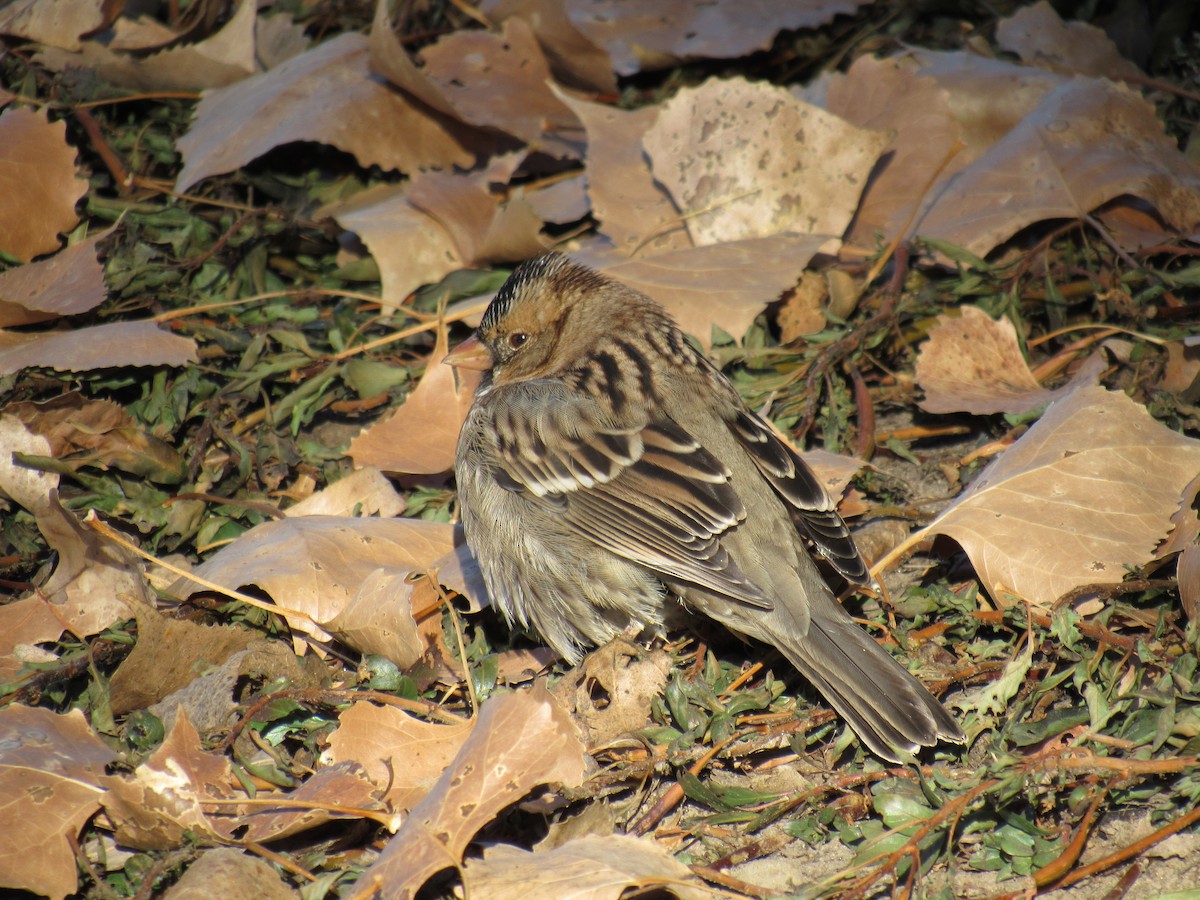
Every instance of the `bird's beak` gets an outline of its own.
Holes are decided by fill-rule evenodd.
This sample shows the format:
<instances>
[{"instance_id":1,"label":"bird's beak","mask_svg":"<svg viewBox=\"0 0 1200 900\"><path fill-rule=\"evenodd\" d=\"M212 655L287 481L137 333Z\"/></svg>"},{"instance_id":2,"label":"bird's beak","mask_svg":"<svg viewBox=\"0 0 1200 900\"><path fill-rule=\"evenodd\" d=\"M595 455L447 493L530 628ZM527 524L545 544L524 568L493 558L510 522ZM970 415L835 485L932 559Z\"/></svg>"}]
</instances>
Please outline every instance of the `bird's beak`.
<instances>
[{"instance_id":1,"label":"bird's beak","mask_svg":"<svg viewBox=\"0 0 1200 900\"><path fill-rule=\"evenodd\" d=\"M491 368L493 364L491 354L487 347L473 334L448 353L443 359L443 363L457 368L480 371L485 371Z\"/></svg>"}]
</instances>

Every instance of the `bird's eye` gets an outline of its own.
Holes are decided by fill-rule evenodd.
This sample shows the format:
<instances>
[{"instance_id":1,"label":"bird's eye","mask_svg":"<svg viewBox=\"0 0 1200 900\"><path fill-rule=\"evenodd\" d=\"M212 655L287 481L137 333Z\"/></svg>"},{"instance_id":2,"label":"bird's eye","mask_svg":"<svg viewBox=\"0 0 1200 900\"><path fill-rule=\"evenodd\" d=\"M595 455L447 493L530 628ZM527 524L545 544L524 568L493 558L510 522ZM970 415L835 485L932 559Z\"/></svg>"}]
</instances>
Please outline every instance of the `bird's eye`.
<instances>
[{"instance_id":1,"label":"bird's eye","mask_svg":"<svg viewBox=\"0 0 1200 900\"><path fill-rule=\"evenodd\" d=\"M515 332L509 335L508 340L509 346L514 350L519 348L528 340L529 334L522 332Z\"/></svg>"}]
</instances>

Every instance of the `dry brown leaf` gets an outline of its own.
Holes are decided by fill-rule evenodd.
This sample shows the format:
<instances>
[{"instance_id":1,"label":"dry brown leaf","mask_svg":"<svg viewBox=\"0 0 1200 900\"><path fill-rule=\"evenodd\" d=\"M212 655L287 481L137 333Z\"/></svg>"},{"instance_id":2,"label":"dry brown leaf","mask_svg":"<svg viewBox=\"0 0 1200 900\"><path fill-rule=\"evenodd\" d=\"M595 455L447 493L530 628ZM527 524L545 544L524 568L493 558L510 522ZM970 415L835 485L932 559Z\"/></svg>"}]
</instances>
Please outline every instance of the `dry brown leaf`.
<instances>
[{"instance_id":1,"label":"dry brown leaf","mask_svg":"<svg viewBox=\"0 0 1200 900\"><path fill-rule=\"evenodd\" d=\"M977 415L1004 413L1021 414L1041 407L1083 384L1095 383L1105 367L1101 357L1091 358L1070 383L1055 390L1042 388L1027 365L1012 322L1006 318L995 320L977 307L963 306L959 316L940 315L917 355L914 378L927 396L917 404L925 411L935 413L967 412Z\"/></svg>"},{"instance_id":2,"label":"dry brown leaf","mask_svg":"<svg viewBox=\"0 0 1200 900\"><path fill-rule=\"evenodd\" d=\"M616 95L619 91L608 54L581 34L572 23L561 0L484 0L477 8L492 21L503 22L511 18L521 19L532 26L553 70L563 83L601 94Z\"/></svg>"},{"instance_id":3,"label":"dry brown leaf","mask_svg":"<svg viewBox=\"0 0 1200 900\"><path fill-rule=\"evenodd\" d=\"M300 894L282 882L270 864L240 849L230 848L214 848L205 851L163 895L164 900L211 900L218 897L224 900L298 900Z\"/></svg>"},{"instance_id":4,"label":"dry brown leaf","mask_svg":"<svg viewBox=\"0 0 1200 900\"><path fill-rule=\"evenodd\" d=\"M1102 29L1083 22L1064 22L1047 0L1040 1L1018 10L1009 18L1000 20L996 26L996 41L998 48L1015 54L1028 64L1042 67L1061 73L1089 75L1113 80L1144 77L1136 65L1121 55L1116 45Z\"/></svg>"},{"instance_id":5,"label":"dry brown leaf","mask_svg":"<svg viewBox=\"0 0 1200 900\"><path fill-rule=\"evenodd\" d=\"M297 141L315 141L329 144L354 155L360 164L410 172L429 167L472 166L476 149L484 149L477 133L411 102L406 97L372 78L368 68L368 37L347 32L290 59L270 71L229 86L205 92L190 129L176 144L186 162L177 179L176 190L183 192L205 178L237 169L279 145Z\"/></svg>"},{"instance_id":6,"label":"dry brown leaf","mask_svg":"<svg viewBox=\"0 0 1200 900\"><path fill-rule=\"evenodd\" d=\"M242 840L258 843L286 838L329 822L354 818L353 814L336 810L349 808L381 813L387 809L378 796L382 788L368 779L364 767L356 762L349 761L323 767L294 790L279 796L280 804L278 809L255 807L239 819L238 826L248 826L244 833L239 832ZM301 808L289 804L312 804L312 808Z\"/></svg>"},{"instance_id":7,"label":"dry brown leaf","mask_svg":"<svg viewBox=\"0 0 1200 900\"><path fill-rule=\"evenodd\" d=\"M45 110L35 111L23 108L9 108L0 113L0 195L5 199L0 208L0 250L22 262L28 262L36 256L56 250L60 247L59 233L72 229L79 221L74 207L87 190L88 182L76 174L76 150L66 142L66 125L64 121L49 122Z\"/></svg>"},{"instance_id":8,"label":"dry brown leaf","mask_svg":"<svg viewBox=\"0 0 1200 900\"><path fill-rule=\"evenodd\" d=\"M92 730L78 708L64 715L14 704L0 711L0 807L8 824L0 846L0 886L42 894L57 900L77 891L77 869L71 843L98 809L109 779L103 770L116 756Z\"/></svg>"},{"instance_id":9,"label":"dry brown leaf","mask_svg":"<svg viewBox=\"0 0 1200 900\"><path fill-rule=\"evenodd\" d=\"M70 246L51 257L0 273L0 328L32 324L61 316L78 314L97 307L108 296L103 269L96 256L96 244L112 233L112 228Z\"/></svg>"},{"instance_id":10,"label":"dry brown leaf","mask_svg":"<svg viewBox=\"0 0 1200 900\"><path fill-rule=\"evenodd\" d=\"M1189 235L1200 222L1200 168L1185 158L1171 138L1167 137L1152 105L1133 90L1105 80L1077 77L1062 81L1042 97L1038 105L976 159L935 192L933 205L913 228L917 235L943 239L981 257L1024 227L1047 219L1079 219L1115 198L1128 194L1152 204L1168 227ZM1004 83L994 81L990 90L999 94Z\"/></svg>"},{"instance_id":11,"label":"dry brown leaf","mask_svg":"<svg viewBox=\"0 0 1200 900\"><path fill-rule=\"evenodd\" d=\"M641 893L666 891L682 900L712 900L723 895L705 886L695 874L652 839L619 834L585 836L545 851L530 851L506 845L494 845L485 849L482 859L470 859L464 868L464 882L468 895L486 897L493 900L618 900L632 890Z\"/></svg>"},{"instance_id":12,"label":"dry brown leaf","mask_svg":"<svg viewBox=\"0 0 1200 900\"><path fill-rule=\"evenodd\" d=\"M368 777L379 790L387 790L382 799L394 812L409 812L423 800L456 756L475 724L474 720L465 720L458 724L434 724L420 720L397 708L360 701L339 715L339 727L329 738L327 749L322 753L321 762L326 765L353 762L363 766Z\"/></svg>"},{"instance_id":13,"label":"dry brown leaf","mask_svg":"<svg viewBox=\"0 0 1200 900\"><path fill-rule=\"evenodd\" d=\"M75 471L87 465L106 470L111 467L165 484L178 484L183 479L185 464L183 458L176 449L146 431L123 407L111 401L89 400L76 391L39 403L28 401L10 404L5 411L23 421L33 431L44 436L49 442L49 455Z\"/></svg>"},{"instance_id":14,"label":"dry brown leaf","mask_svg":"<svg viewBox=\"0 0 1200 900\"><path fill-rule=\"evenodd\" d=\"M1167 361L1158 389L1172 393L1182 393L1191 389L1200 381L1200 342L1183 340L1169 342L1165 345Z\"/></svg>"},{"instance_id":15,"label":"dry brown leaf","mask_svg":"<svg viewBox=\"0 0 1200 900\"><path fill-rule=\"evenodd\" d=\"M59 486L59 477L56 473L43 471L19 464L14 459L15 452L33 456L48 456L52 453L50 441L45 437L30 430L19 418L6 411L0 417L0 496L10 498L24 508L36 513L45 509L50 492Z\"/></svg>"},{"instance_id":16,"label":"dry brown leaf","mask_svg":"<svg viewBox=\"0 0 1200 900\"><path fill-rule=\"evenodd\" d=\"M135 647L110 678L111 711L117 716L139 709L144 709L195 680L198 674L221 664L259 638L259 633L236 626L208 626L185 620L169 619L149 607L137 611L138 631Z\"/></svg>"},{"instance_id":17,"label":"dry brown leaf","mask_svg":"<svg viewBox=\"0 0 1200 900\"><path fill-rule=\"evenodd\" d=\"M869 180L847 240L872 253L880 242L893 241L921 208L931 202L932 179L944 165L943 179L968 163L971 154L967 150L950 157L962 130L951 106L949 91L933 79L920 76L906 61L863 56L856 60L845 75L835 76L829 84L826 105L831 112L858 126L892 134L891 148Z\"/></svg>"},{"instance_id":18,"label":"dry brown leaf","mask_svg":"<svg viewBox=\"0 0 1200 900\"><path fill-rule=\"evenodd\" d=\"M851 15L867 0L743 0L737 3L697 3L690 0L661 0L653 5L633 4L616 0L563 0L571 25L594 45L608 51L614 71L625 77L643 70L670 67L691 59L733 58L768 48L779 31L819 27L840 14Z\"/></svg>"},{"instance_id":19,"label":"dry brown leaf","mask_svg":"<svg viewBox=\"0 0 1200 900\"><path fill-rule=\"evenodd\" d=\"M167 738L131 775L112 777L102 803L115 828L118 842L126 847L142 850L174 849L186 841L186 831L201 840L222 843L229 837L219 830L204 801L232 800L242 795L231 787L235 781L229 761L223 754L203 750L197 732L181 709L177 714ZM240 822L235 818L230 824L230 830Z\"/></svg>"},{"instance_id":20,"label":"dry brown leaf","mask_svg":"<svg viewBox=\"0 0 1200 900\"><path fill-rule=\"evenodd\" d=\"M1177 575L1181 604L1189 622L1196 622L1200 617L1200 542L1193 541L1180 555L1177 566Z\"/></svg>"},{"instance_id":21,"label":"dry brown leaf","mask_svg":"<svg viewBox=\"0 0 1200 900\"><path fill-rule=\"evenodd\" d=\"M0 374L13 374L29 367L47 367L62 371L88 371L101 368L124 366L182 365L197 361L196 346L193 340L161 329L151 320L112 323L70 330L39 333L0 332Z\"/></svg>"},{"instance_id":22,"label":"dry brown leaf","mask_svg":"<svg viewBox=\"0 0 1200 900\"><path fill-rule=\"evenodd\" d=\"M824 310L829 292L827 280L819 273L809 269L802 273L798 286L787 294L777 313L781 342L787 344L803 336L817 333L823 330L827 324Z\"/></svg>"},{"instance_id":23,"label":"dry brown leaf","mask_svg":"<svg viewBox=\"0 0 1200 900\"><path fill-rule=\"evenodd\" d=\"M1200 469L1200 442L1183 436L1154 421L1144 408L1122 394L1096 386L1077 389L1050 406L1041 419L975 480L921 535L944 534L956 540L968 554L986 590L999 602L1007 592L1044 607L1075 587L1092 584L1121 582L1129 568L1149 563L1159 542L1168 535L1184 489Z\"/></svg>"},{"instance_id":24,"label":"dry brown leaf","mask_svg":"<svg viewBox=\"0 0 1200 900\"><path fill-rule=\"evenodd\" d=\"M448 339L444 325L438 328L436 345L420 382L400 407L389 416L366 429L350 443L348 454L358 466L373 465L385 471L409 474L439 474L449 472L453 467L459 430L471 405L479 378L477 373L458 371L441 363L448 351Z\"/></svg>"},{"instance_id":25,"label":"dry brown leaf","mask_svg":"<svg viewBox=\"0 0 1200 900\"><path fill-rule=\"evenodd\" d=\"M403 187L385 185L362 192L348 200L322 208L317 216L332 216L344 228L357 234L372 254L380 270L382 312L394 311L419 286L438 282L449 273L473 265L524 259L542 252L548 244L540 234L542 221L527 203L516 197L506 202L489 188L492 181L506 182L519 159L512 156L497 174L496 163L483 172L461 173L423 172Z\"/></svg>"},{"instance_id":26,"label":"dry brown leaf","mask_svg":"<svg viewBox=\"0 0 1200 900\"><path fill-rule=\"evenodd\" d=\"M851 221L871 171L889 141L883 133L865 130L792 96L787 89L737 78L728 80L711 79L697 88L683 89L663 105L657 122L646 134L642 143L651 159L655 177L667 187L681 212L694 242L699 246L790 232L840 237Z\"/></svg>"},{"instance_id":27,"label":"dry brown leaf","mask_svg":"<svg viewBox=\"0 0 1200 900\"><path fill-rule=\"evenodd\" d=\"M122 40L105 45L94 41L84 42L77 53L49 47L34 56L37 62L54 71L61 72L69 68L91 69L105 81L128 88L150 91L159 90L195 91L226 86L240 81L259 71L255 39L257 15L256 4L253 0L240 0L233 14L221 28L201 41L171 47L150 55L132 55L121 51L122 47L144 43L156 45L169 36L160 28L144 25L140 28L123 26L118 33ZM117 26L126 20L118 19Z\"/></svg>"},{"instance_id":28,"label":"dry brown leaf","mask_svg":"<svg viewBox=\"0 0 1200 900\"><path fill-rule=\"evenodd\" d=\"M580 221L592 210L587 194L587 179L580 173L544 185L516 186L513 196L522 200L530 207L539 220L556 224L566 224Z\"/></svg>"},{"instance_id":29,"label":"dry brown leaf","mask_svg":"<svg viewBox=\"0 0 1200 900\"><path fill-rule=\"evenodd\" d=\"M694 335L706 349L711 347L714 324L740 342L758 314L784 291L796 283L809 260L826 242L819 236L782 234L764 238L724 243L676 251L644 259L639 258L602 266L604 273L643 292L664 306L673 315L685 332Z\"/></svg>"},{"instance_id":30,"label":"dry brown leaf","mask_svg":"<svg viewBox=\"0 0 1200 900\"><path fill-rule=\"evenodd\" d=\"M658 118L659 109L653 106L630 111L581 99L556 89L556 93L583 123L587 136L586 158L587 190L602 235L611 241L621 256L643 255L652 256L692 246L692 241L669 194L655 179L642 149L643 136Z\"/></svg>"},{"instance_id":31,"label":"dry brown leaf","mask_svg":"<svg viewBox=\"0 0 1200 900\"><path fill-rule=\"evenodd\" d=\"M265 523L255 527L194 570L193 574L231 589L255 584L286 610L305 614L311 621L284 614L295 634L296 651L303 653L306 644L301 635L323 636L315 631L312 623L355 648L386 655L401 665L410 664L422 652L410 606L414 588L408 579L452 551L461 538L452 525L413 519L359 519L324 516L308 516ZM180 596L206 589L184 577L171 586L170 593Z\"/></svg>"},{"instance_id":32,"label":"dry brown leaf","mask_svg":"<svg viewBox=\"0 0 1200 900\"><path fill-rule=\"evenodd\" d=\"M316 515L339 516L375 516L386 518L402 515L406 506L404 498L399 495L391 483L377 468L369 466L352 471L322 490L313 494L285 510L285 515L289 517Z\"/></svg>"},{"instance_id":33,"label":"dry brown leaf","mask_svg":"<svg viewBox=\"0 0 1200 900\"><path fill-rule=\"evenodd\" d=\"M96 0L16 0L0 12L0 34L21 38L43 44L76 51L81 45L80 36L104 27L119 7L117 3L101 3Z\"/></svg>"},{"instance_id":34,"label":"dry brown leaf","mask_svg":"<svg viewBox=\"0 0 1200 900\"><path fill-rule=\"evenodd\" d=\"M582 136L578 119L549 89L550 69L528 23L516 18L504 22L503 35L473 29L456 31L424 49L421 54L425 64L423 73L436 84L441 94L454 110L457 117L472 125L499 129L555 157L578 158Z\"/></svg>"},{"instance_id":35,"label":"dry brown leaf","mask_svg":"<svg viewBox=\"0 0 1200 900\"><path fill-rule=\"evenodd\" d=\"M520 800L540 784L579 786L585 778L589 761L570 718L542 686L519 692L493 695L482 705L472 732L429 795L417 805L375 863L360 876L361 884L380 884L382 893L396 900L412 898L426 881L440 870L461 866L464 851L476 834L502 810Z\"/></svg>"},{"instance_id":36,"label":"dry brown leaf","mask_svg":"<svg viewBox=\"0 0 1200 900\"><path fill-rule=\"evenodd\" d=\"M570 670L554 687L553 691L583 730L587 747L593 751L621 738L627 738L651 725L651 707L653 699L661 696L670 676L671 662L669 654L661 650L646 651L640 647L617 640L612 641L588 655L581 664Z\"/></svg>"}]
</instances>

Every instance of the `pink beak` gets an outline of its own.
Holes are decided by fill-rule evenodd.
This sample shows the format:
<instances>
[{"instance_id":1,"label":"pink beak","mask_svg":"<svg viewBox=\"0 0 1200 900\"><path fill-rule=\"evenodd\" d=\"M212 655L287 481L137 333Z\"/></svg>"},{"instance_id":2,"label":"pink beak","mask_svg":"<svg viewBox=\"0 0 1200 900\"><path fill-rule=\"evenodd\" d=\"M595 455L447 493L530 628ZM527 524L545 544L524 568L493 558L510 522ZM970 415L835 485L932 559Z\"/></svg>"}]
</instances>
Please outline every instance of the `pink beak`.
<instances>
[{"instance_id":1,"label":"pink beak","mask_svg":"<svg viewBox=\"0 0 1200 900\"><path fill-rule=\"evenodd\" d=\"M492 367L493 362L489 349L478 339L477 335L472 335L454 348L443 359L443 363L458 368L479 371L486 371Z\"/></svg>"}]
</instances>

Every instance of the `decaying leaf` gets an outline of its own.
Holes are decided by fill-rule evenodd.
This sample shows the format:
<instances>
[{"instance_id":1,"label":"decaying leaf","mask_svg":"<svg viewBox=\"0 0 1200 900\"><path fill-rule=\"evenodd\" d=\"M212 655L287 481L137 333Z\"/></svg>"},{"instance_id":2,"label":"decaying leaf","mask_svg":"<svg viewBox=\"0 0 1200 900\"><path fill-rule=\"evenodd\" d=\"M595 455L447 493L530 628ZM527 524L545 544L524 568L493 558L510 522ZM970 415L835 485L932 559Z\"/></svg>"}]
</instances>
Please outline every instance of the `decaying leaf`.
<instances>
[{"instance_id":1,"label":"decaying leaf","mask_svg":"<svg viewBox=\"0 0 1200 900\"><path fill-rule=\"evenodd\" d=\"M916 383L925 390L925 398L918 403L921 408L932 413L966 412L978 415L1002 413L1019 414L1039 408L1081 385L1095 383L1104 368L1102 358L1091 358L1069 384L1055 390L1042 388L1027 365L1012 322L1006 318L994 320L979 308L963 305L958 316L940 315L918 355L915 368Z\"/></svg>"},{"instance_id":2,"label":"decaying leaf","mask_svg":"<svg viewBox=\"0 0 1200 900\"><path fill-rule=\"evenodd\" d=\"M0 273L0 328L31 324L66 315L73 315L88 311L101 304L107 295L103 269L96 257L96 245L113 232L111 228L73 244L51 257Z\"/></svg>"},{"instance_id":3,"label":"decaying leaf","mask_svg":"<svg viewBox=\"0 0 1200 900\"><path fill-rule=\"evenodd\" d=\"M348 452L358 466L370 465L386 471L407 474L445 474L453 468L459 431L473 400L480 373L456 370L442 363L448 351L448 336L444 325L439 327L436 344L421 381L394 413L367 429L352 441Z\"/></svg>"},{"instance_id":4,"label":"decaying leaf","mask_svg":"<svg viewBox=\"0 0 1200 900\"><path fill-rule=\"evenodd\" d=\"M849 224L872 169L888 143L887 135L862 129L798 99L782 88L733 79L725 81L711 80L695 89L684 89L663 105L657 123L646 133L643 143L652 161L655 177L668 188L696 245L703 245L762 237L784 232L840 238Z\"/></svg>"},{"instance_id":5,"label":"decaying leaf","mask_svg":"<svg viewBox=\"0 0 1200 900\"><path fill-rule=\"evenodd\" d=\"M1038 422L970 484L967 490L923 531L927 534L944 534L955 539L968 554L985 588L1000 602L1009 593L1045 607L1076 586L1123 581L1128 569L1152 560L1156 545L1167 535L1185 488L1200 469L1200 441L1185 437L1154 421L1145 409L1121 393L1090 386L1076 390L1052 405Z\"/></svg>"},{"instance_id":6,"label":"decaying leaf","mask_svg":"<svg viewBox=\"0 0 1200 900\"><path fill-rule=\"evenodd\" d=\"M392 810L408 813L426 797L455 757L475 726L474 719L455 724L435 724L423 721L395 707L377 705L364 701L356 703L339 716L339 727L330 737L321 759L324 765L352 762L362 765L373 784L384 793L382 798Z\"/></svg>"},{"instance_id":7,"label":"decaying leaf","mask_svg":"<svg viewBox=\"0 0 1200 900\"><path fill-rule=\"evenodd\" d=\"M71 843L88 820L97 812L110 779L103 769L116 755L91 729L81 711L75 708L63 716L46 709L12 705L0 711L0 805L7 822L4 841L0 843L0 886L32 892L60 900L77 890L77 871Z\"/></svg>"},{"instance_id":8,"label":"decaying leaf","mask_svg":"<svg viewBox=\"0 0 1200 900\"><path fill-rule=\"evenodd\" d=\"M196 346L193 340L161 329L152 321L117 322L70 330L35 333L0 332L0 374L12 374L31 367L45 367L63 371L79 372L118 366L145 366L168 365L177 366L196 361Z\"/></svg>"},{"instance_id":9,"label":"decaying leaf","mask_svg":"<svg viewBox=\"0 0 1200 900\"><path fill-rule=\"evenodd\" d=\"M444 869L460 866L467 845L501 810L525 797L533 789L542 784L580 785L586 773L588 759L570 717L542 687L513 693L495 695L482 705L474 729L428 796L412 810L404 824L373 864L360 876L364 884L380 883L383 893L398 900L411 899L430 877Z\"/></svg>"},{"instance_id":10,"label":"decaying leaf","mask_svg":"<svg viewBox=\"0 0 1200 900\"><path fill-rule=\"evenodd\" d=\"M73 228L79 220L74 207L87 190L88 182L76 174L76 150L66 142L66 126L64 121L49 122L46 110L36 111L23 108L9 108L0 113L0 195L5 198L0 210L0 250L25 263L39 255L56 250L60 247L59 234Z\"/></svg>"},{"instance_id":11,"label":"decaying leaf","mask_svg":"<svg viewBox=\"0 0 1200 900\"><path fill-rule=\"evenodd\" d=\"M464 881L470 893L499 900L557 900L568 896L577 900L619 900L630 888L641 892L661 889L682 900L715 900L719 895L701 882L689 869L653 840L637 838L631 835L587 835L549 850L532 852L504 845L495 845L485 850L482 859L468 861L464 871Z\"/></svg>"}]
</instances>

